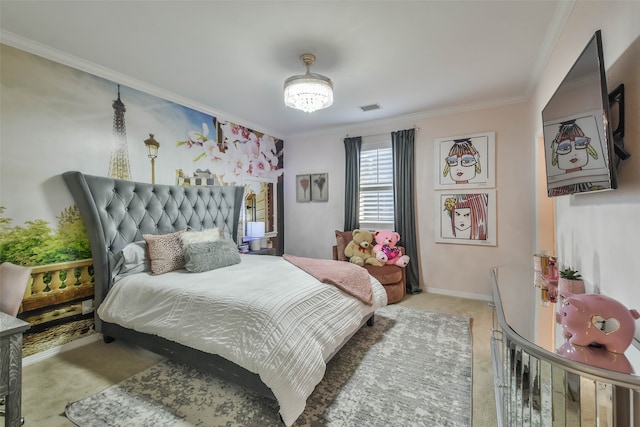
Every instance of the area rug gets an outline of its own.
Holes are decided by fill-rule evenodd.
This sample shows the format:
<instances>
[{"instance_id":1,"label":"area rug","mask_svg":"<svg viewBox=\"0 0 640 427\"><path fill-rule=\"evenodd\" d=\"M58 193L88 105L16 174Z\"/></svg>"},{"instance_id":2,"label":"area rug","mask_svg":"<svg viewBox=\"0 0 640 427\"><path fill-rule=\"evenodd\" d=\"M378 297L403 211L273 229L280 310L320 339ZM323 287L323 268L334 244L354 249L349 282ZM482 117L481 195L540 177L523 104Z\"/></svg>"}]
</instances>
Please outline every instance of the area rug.
<instances>
[{"instance_id":1,"label":"area rug","mask_svg":"<svg viewBox=\"0 0 640 427\"><path fill-rule=\"evenodd\" d=\"M373 327L363 327L329 363L323 380L308 399L306 409L293 426L334 426L338 427L385 426L471 426L472 352L469 319L394 305L377 310ZM165 359L157 364L95 395L68 405L65 412L68 419L80 427L169 426L233 426L252 427L281 426L277 402L260 396L212 376Z\"/></svg>"}]
</instances>

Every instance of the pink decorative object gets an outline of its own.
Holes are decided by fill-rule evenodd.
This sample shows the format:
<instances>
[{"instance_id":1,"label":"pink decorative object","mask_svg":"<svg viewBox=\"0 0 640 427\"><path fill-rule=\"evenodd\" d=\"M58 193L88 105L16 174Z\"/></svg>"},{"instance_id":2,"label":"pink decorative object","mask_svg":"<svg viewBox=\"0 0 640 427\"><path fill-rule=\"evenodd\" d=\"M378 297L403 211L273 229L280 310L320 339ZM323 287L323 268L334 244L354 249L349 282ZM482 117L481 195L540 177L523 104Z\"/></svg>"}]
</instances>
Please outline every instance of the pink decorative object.
<instances>
[{"instance_id":1,"label":"pink decorative object","mask_svg":"<svg viewBox=\"0 0 640 427\"><path fill-rule=\"evenodd\" d=\"M603 348L588 346L575 346L567 342L556 350L557 353L575 361L606 369L629 374L633 374L634 372L632 365L624 354L611 352Z\"/></svg>"},{"instance_id":2,"label":"pink decorative object","mask_svg":"<svg viewBox=\"0 0 640 427\"><path fill-rule=\"evenodd\" d=\"M411 258L407 255L403 255L397 246L397 242L401 239L399 233L386 230L379 230L374 233L375 245L373 250L377 260L384 264L398 265L405 268Z\"/></svg>"},{"instance_id":3,"label":"pink decorative object","mask_svg":"<svg viewBox=\"0 0 640 427\"><path fill-rule=\"evenodd\" d=\"M595 294L562 294L565 298L555 315L557 321L564 329L563 334L570 344L582 346L597 345L603 346L609 351L622 354L632 342L635 331L635 319L640 318L640 313L634 309L630 310L614 299L603 295Z\"/></svg>"},{"instance_id":4,"label":"pink decorative object","mask_svg":"<svg viewBox=\"0 0 640 427\"><path fill-rule=\"evenodd\" d=\"M575 280L560 278L557 283L558 283L558 291L560 295L581 294L585 293L585 286L584 281L580 280Z\"/></svg>"},{"instance_id":5,"label":"pink decorative object","mask_svg":"<svg viewBox=\"0 0 640 427\"><path fill-rule=\"evenodd\" d=\"M553 279L545 276L544 278L543 276L543 282L547 288L548 292L549 301L554 303L557 302L558 292L558 279Z\"/></svg>"},{"instance_id":6,"label":"pink decorative object","mask_svg":"<svg viewBox=\"0 0 640 427\"><path fill-rule=\"evenodd\" d=\"M549 258L546 274L543 275L547 278L557 280L559 276L557 265L557 258L552 256L550 257Z\"/></svg>"}]
</instances>

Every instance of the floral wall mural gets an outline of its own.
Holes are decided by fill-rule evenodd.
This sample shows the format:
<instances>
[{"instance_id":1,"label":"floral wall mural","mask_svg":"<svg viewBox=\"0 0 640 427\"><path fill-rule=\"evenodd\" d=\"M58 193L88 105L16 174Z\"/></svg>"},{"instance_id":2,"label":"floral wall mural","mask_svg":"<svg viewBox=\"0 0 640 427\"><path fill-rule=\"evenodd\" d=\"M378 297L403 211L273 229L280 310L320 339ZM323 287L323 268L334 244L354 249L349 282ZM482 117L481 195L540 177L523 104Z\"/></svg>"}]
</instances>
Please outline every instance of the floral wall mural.
<instances>
[{"instance_id":1,"label":"floral wall mural","mask_svg":"<svg viewBox=\"0 0 640 427\"><path fill-rule=\"evenodd\" d=\"M186 140L178 141L177 146L185 148L195 154L194 161L200 164L208 161L214 166L216 176L224 183L240 182L242 177L248 176L272 180L284 173L279 162L282 156L282 145L273 137L230 122L221 122L214 120L217 129L211 131L207 123L202 123L202 130L193 130L189 132Z\"/></svg>"}]
</instances>

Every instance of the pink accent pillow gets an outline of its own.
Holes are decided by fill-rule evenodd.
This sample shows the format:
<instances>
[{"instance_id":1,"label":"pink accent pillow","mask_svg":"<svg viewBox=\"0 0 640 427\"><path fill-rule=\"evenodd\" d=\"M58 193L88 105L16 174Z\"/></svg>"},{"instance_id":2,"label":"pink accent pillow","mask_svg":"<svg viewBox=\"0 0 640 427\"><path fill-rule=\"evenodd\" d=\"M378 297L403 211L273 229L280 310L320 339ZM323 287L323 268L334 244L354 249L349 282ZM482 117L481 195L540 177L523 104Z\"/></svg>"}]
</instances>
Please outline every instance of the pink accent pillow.
<instances>
[{"instance_id":1,"label":"pink accent pillow","mask_svg":"<svg viewBox=\"0 0 640 427\"><path fill-rule=\"evenodd\" d=\"M343 231L335 230L336 239L337 247L337 252L338 260L343 261L348 261L348 259L345 255L344 251L349 242L353 241L352 235L352 231Z\"/></svg>"},{"instance_id":2,"label":"pink accent pillow","mask_svg":"<svg viewBox=\"0 0 640 427\"><path fill-rule=\"evenodd\" d=\"M180 236L185 230L163 235L144 234L143 237L146 243L150 261L151 275L158 275L184 268L185 266L185 261L181 243Z\"/></svg>"},{"instance_id":3,"label":"pink accent pillow","mask_svg":"<svg viewBox=\"0 0 640 427\"><path fill-rule=\"evenodd\" d=\"M21 266L7 262L0 263L0 311L14 317L18 314L26 288L29 284L32 268Z\"/></svg>"}]
</instances>

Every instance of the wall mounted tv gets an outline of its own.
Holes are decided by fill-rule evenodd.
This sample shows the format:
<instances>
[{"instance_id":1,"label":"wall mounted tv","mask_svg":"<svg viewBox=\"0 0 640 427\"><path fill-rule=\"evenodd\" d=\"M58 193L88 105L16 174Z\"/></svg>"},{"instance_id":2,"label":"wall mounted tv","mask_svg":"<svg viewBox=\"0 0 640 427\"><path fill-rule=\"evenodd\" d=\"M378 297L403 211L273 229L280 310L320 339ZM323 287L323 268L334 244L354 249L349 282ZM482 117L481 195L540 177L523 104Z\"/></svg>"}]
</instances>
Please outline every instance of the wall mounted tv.
<instances>
[{"instance_id":1,"label":"wall mounted tv","mask_svg":"<svg viewBox=\"0 0 640 427\"><path fill-rule=\"evenodd\" d=\"M613 136L610 124L610 107L604 67L601 32L597 31L591 39L545 107L542 112L548 197L615 189L617 185L616 167Z\"/></svg>"}]
</instances>

